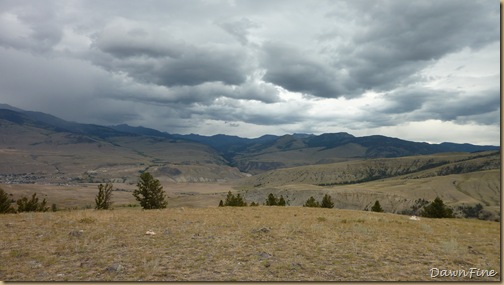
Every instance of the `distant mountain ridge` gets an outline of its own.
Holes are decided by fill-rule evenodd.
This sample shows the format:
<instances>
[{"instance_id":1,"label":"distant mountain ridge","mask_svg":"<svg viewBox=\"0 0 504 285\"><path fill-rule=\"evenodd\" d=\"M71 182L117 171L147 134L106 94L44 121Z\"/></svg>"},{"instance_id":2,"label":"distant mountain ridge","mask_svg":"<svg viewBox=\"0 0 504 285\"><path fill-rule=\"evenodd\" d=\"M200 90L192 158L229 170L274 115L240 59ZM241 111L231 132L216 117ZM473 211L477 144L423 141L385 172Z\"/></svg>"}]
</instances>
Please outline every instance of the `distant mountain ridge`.
<instances>
[{"instance_id":1,"label":"distant mountain ridge","mask_svg":"<svg viewBox=\"0 0 504 285\"><path fill-rule=\"evenodd\" d=\"M440 144L430 144L423 142L415 142L379 135L356 137L345 132L335 133L325 133L320 135L306 134L296 134L279 136L273 135L266 135L256 138L245 138L221 134L210 136L194 134L185 135L173 134L145 127L134 127L124 124L113 126L103 126L92 124L85 124L67 121L51 115L40 112L26 111L4 104L0 104L0 121L5 120L16 124L27 125L58 132L67 132L107 140L114 137L151 137L169 140L191 141L211 147L215 150L232 166L238 167L242 171L254 174L273 169L305 165L331 163L358 159L375 158L387 158L417 155L425 155L446 152L473 152L493 150L500 150L500 146L483 146L468 144L461 144L445 142Z\"/></svg>"}]
</instances>

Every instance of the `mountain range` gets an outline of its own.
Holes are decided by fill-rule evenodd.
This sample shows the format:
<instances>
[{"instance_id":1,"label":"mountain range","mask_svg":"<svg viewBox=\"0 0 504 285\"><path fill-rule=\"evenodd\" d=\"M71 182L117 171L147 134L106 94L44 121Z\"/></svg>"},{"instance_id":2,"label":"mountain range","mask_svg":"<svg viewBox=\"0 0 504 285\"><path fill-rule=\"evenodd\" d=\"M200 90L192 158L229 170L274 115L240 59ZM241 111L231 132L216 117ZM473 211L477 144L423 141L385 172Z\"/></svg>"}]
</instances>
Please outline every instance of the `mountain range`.
<instances>
[{"instance_id":1,"label":"mountain range","mask_svg":"<svg viewBox=\"0 0 504 285\"><path fill-rule=\"evenodd\" d=\"M400 213L417 206L419 199L432 200L438 195L458 210L479 204L484 205L484 219L500 219L500 147L450 143L433 144L410 141L378 135L358 137L346 133L266 135L256 138L245 138L220 134L212 136L172 134L149 128L125 125L106 126L70 122L46 113L23 110L0 103L0 184L16 195L28 189L43 188L53 200L68 208L71 200L80 203L82 197L91 196L87 184L111 182L117 187L116 198L128 201L132 196L128 193L137 182L139 173L148 171L170 189L171 198L193 206L216 205L225 194L222 189L236 189L247 201L262 203L267 194L283 195L292 206L300 206L311 196L320 199L324 194L334 195L338 208L362 210L379 200L386 211ZM202 189L198 195L194 195L195 189Z\"/></svg>"}]
</instances>

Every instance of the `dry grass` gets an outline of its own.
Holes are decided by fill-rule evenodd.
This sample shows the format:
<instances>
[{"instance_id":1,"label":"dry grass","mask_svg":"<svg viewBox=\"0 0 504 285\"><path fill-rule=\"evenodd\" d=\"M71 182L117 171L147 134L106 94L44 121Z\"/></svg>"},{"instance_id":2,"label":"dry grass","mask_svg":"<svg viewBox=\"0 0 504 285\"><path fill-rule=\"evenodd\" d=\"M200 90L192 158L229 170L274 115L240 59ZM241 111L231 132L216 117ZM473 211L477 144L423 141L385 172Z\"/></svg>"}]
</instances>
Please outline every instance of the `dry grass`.
<instances>
[{"instance_id":1,"label":"dry grass","mask_svg":"<svg viewBox=\"0 0 504 285\"><path fill-rule=\"evenodd\" d=\"M85 210L49 213L26 213L0 216L0 280L15 281L110 281L114 280L127 281L147 280L152 281L372 281L430 281L429 270L434 267L453 270L475 268L496 270L499 274L492 278L473 278L472 280L500 281L500 223L462 219L425 219L413 221L406 216L344 210L291 207L259 207L243 208L173 208L161 210L119 209L108 211ZM438 278L437 280L454 280L467 281L467 278ZM155 236L144 235L149 230L155 231Z\"/></svg>"}]
</instances>

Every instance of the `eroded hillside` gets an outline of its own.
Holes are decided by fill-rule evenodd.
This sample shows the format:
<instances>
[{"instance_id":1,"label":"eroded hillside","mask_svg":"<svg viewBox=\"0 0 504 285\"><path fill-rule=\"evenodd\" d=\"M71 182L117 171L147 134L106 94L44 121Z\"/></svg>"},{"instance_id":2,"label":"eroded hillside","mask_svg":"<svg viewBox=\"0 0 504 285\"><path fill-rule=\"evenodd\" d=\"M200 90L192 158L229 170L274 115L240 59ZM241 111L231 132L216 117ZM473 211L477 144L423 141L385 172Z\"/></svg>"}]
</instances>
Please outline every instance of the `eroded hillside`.
<instances>
[{"instance_id":1,"label":"eroded hillside","mask_svg":"<svg viewBox=\"0 0 504 285\"><path fill-rule=\"evenodd\" d=\"M438 196L454 209L466 206L482 205L487 219L500 219L500 154L495 152L481 152L483 153L463 154L459 153L384 159L378 159L289 168L271 171L241 180L240 188L246 201L263 203L269 193L285 197L290 205L301 206L311 196L320 201L325 194L332 195L336 208L361 210L368 209L378 200L386 212L407 213L414 207L419 207L418 200L431 201Z\"/></svg>"}]
</instances>

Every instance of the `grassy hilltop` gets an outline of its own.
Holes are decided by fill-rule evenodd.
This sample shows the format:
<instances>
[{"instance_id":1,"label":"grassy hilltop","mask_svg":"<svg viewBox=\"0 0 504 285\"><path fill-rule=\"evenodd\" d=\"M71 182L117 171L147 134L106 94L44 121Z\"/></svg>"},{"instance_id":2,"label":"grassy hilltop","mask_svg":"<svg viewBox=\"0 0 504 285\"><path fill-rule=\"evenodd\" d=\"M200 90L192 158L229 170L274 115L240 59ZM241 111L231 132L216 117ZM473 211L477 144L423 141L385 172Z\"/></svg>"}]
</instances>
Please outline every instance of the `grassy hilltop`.
<instances>
[{"instance_id":1,"label":"grassy hilltop","mask_svg":"<svg viewBox=\"0 0 504 285\"><path fill-rule=\"evenodd\" d=\"M432 219L410 220L408 216L347 210L294 207L260 207L238 208L172 208L161 210L120 209L108 211L85 210L41 213L26 213L0 216L0 280L13 281L139 281L387 281L500 281L500 224L495 222L466 219ZM431 278L429 271L433 268L454 270L474 268L499 271L496 277L445 277ZM156 235L145 235L150 229Z\"/></svg>"}]
</instances>

